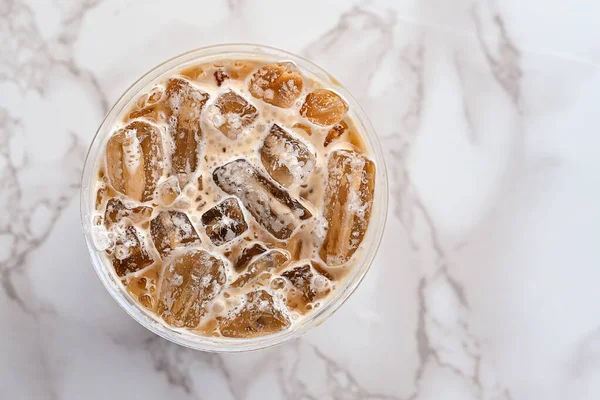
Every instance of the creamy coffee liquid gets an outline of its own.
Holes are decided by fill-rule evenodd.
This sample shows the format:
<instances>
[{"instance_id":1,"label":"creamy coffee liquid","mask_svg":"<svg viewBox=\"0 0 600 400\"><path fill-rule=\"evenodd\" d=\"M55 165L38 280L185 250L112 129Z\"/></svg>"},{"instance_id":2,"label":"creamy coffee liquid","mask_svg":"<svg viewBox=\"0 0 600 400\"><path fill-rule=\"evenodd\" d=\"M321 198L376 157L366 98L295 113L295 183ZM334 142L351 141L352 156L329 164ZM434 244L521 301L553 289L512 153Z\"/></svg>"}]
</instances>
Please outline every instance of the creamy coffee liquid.
<instances>
[{"instance_id":1,"label":"creamy coffee liquid","mask_svg":"<svg viewBox=\"0 0 600 400\"><path fill-rule=\"evenodd\" d=\"M168 324L206 336L253 337L289 329L324 305L362 256L361 243L368 227L373 199L376 169L356 123L348 116L348 106L344 99L321 83L310 79L292 63L225 59L214 63L186 68L157 80L151 90L137 98L123 113L108 142L97 175L97 194L92 229L95 247L106 254L106 267L112 268L132 297Z\"/></svg>"}]
</instances>

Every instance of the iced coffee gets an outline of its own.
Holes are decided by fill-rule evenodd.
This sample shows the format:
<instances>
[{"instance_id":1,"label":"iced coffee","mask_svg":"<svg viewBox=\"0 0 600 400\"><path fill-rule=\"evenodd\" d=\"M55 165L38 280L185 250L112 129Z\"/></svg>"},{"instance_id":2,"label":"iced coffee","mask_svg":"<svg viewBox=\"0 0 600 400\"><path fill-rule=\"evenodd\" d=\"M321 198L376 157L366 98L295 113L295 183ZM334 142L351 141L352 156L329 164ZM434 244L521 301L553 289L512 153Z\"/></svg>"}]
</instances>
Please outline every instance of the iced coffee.
<instances>
[{"instance_id":1,"label":"iced coffee","mask_svg":"<svg viewBox=\"0 0 600 400\"><path fill-rule=\"evenodd\" d=\"M375 165L360 127L350 115L348 101L324 83L310 77L291 62L253 59L222 59L209 64L189 65L157 79L146 92L138 95L120 116L96 165L95 209L90 223L94 245L104 256L106 268L111 269L133 299L171 327L188 330L199 335L244 338L266 335L290 329L326 305L361 259L362 242L369 227L375 187Z\"/></svg>"}]
</instances>

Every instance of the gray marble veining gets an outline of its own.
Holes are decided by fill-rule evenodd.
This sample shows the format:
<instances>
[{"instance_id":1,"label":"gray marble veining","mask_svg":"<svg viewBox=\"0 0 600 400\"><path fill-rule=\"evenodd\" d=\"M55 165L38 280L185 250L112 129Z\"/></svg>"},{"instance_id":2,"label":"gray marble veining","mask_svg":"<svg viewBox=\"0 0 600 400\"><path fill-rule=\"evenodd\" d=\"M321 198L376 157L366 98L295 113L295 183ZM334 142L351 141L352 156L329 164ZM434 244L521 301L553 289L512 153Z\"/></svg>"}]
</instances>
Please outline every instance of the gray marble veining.
<instances>
[{"instance_id":1,"label":"gray marble veining","mask_svg":"<svg viewBox=\"0 0 600 400\"><path fill-rule=\"evenodd\" d=\"M600 144L598 106L600 102L600 58L595 19L600 7L589 2L495 1L382 0L356 3L309 0L302 2L243 0L212 1L0 0L0 207L0 387L0 398L21 399L129 398L212 399L375 399L588 400L600 398L600 322L598 238L600 234ZM107 110L132 81L159 62L188 49L221 42L253 42L276 46L301 54L324 67L346 85L368 113L384 147L390 182L390 210L386 234L372 269L352 298L329 320L300 339L276 348L248 354L222 355L197 352L161 340L135 323L114 303L92 271L81 233L78 211L79 180L87 147Z\"/></svg>"}]
</instances>

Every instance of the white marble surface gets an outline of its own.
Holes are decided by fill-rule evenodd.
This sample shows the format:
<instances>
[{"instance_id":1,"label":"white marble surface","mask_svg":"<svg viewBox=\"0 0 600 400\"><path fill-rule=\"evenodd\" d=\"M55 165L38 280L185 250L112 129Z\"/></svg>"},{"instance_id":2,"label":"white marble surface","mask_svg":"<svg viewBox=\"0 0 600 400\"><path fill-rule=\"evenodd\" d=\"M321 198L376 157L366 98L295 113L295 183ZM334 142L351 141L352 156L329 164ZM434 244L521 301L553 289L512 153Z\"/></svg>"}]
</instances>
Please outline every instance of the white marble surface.
<instances>
[{"instance_id":1,"label":"white marble surface","mask_svg":"<svg viewBox=\"0 0 600 400\"><path fill-rule=\"evenodd\" d=\"M600 399L600 29L597 22L600 4L593 0L497 0L395 0L368 2L313 0L146 1L136 0L0 0L0 387L0 399L378 399L593 400ZM389 223L375 264L355 294L332 318L297 341L270 350L240 355L217 355L191 351L159 339L128 317L105 291L90 265L79 223L79 178L86 149L107 109L135 79L161 61L188 49L223 42L253 42L277 46L306 56L339 77L363 105L380 135L387 157L391 189Z\"/></svg>"}]
</instances>

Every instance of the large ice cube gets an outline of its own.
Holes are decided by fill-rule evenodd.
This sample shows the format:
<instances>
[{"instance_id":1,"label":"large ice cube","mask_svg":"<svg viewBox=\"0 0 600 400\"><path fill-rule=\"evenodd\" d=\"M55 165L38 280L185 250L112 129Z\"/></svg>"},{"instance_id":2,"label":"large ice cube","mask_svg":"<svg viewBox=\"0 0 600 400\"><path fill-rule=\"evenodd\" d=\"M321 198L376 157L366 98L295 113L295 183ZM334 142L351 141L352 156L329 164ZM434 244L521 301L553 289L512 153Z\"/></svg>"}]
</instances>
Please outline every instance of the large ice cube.
<instances>
[{"instance_id":1,"label":"large ice cube","mask_svg":"<svg viewBox=\"0 0 600 400\"><path fill-rule=\"evenodd\" d=\"M208 117L215 127L221 131L226 136L231 139L236 139L243 130L251 125L255 121L258 116L257 109L245 99L233 91L230 90L220 95L207 113Z\"/></svg>"},{"instance_id":2,"label":"large ice cube","mask_svg":"<svg viewBox=\"0 0 600 400\"><path fill-rule=\"evenodd\" d=\"M177 211L163 211L151 221L150 226L151 235L156 248L164 260L174 250L181 247L200 244L200 239L196 231L185 213Z\"/></svg>"},{"instance_id":3,"label":"large ice cube","mask_svg":"<svg viewBox=\"0 0 600 400\"><path fill-rule=\"evenodd\" d=\"M207 234L213 243L218 246L222 245L233 240L247 230L248 226L238 202L235 198L229 198L214 206L203 214L201 220L205 228Z\"/></svg>"},{"instance_id":4,"label":"large ice cube","mask_svg":"<svg viewBox=\"0 0 600 400\"><path fill-rule=\"evenodd\" d=\"M292 62L281 63L265 65L257 70L250 79L249 90L253 96L277 107L287 108L293 105L300 95L303 85L303 81L298 69Z\"/></svg>"},{"instance_id":5,"label":"large ice cube","mask_svg":"<svg viewBox=\"0 0 600 400\"><path fill-rule=\"evenodd\" d=\"M305 117L310 121L315 124L323 126L327 126L339 123L348 111L348 106L340 96L330 90L324 89L316 89L316 90L308 94L305 101L300 110L301 115Z\"/></svg>"},{"instance_id":6,"label":"large ice cube","mask_svg":"<svg viewBox=\"0 0 600 400\"><path fill-rule=\"evenodd\" d=\"M152 264L153 260L144 247L141 237L136 228L132 226L128 226L119 233L116 239L116 245L112 255L113 265L118 276L123 276L129 273L137 271L146 267Z\"/></svg>"},{"instance_id":7,"label":"large ice cube","mask_svg":"<svg viewBox=\"0 0 600 400\"><path fill-rule=\"evenodd\" d=\"M268 135L265 138L260 152L263 165L272 178L285 187L302 183L311 175L316 163L316 158L314 152L305 144L301 141L285 131L277 124L273 124Z\"/></svg>"},{"instance_id":8,"label":"large ice cube","mask_svg":"<svg viewBox=\"0 0 600 400\"><path fill-rule=\"evenodd\" d=\"M223 320L220 324L220 330L222 335L226 337L245 338L275 333L280 331L290 326L290 321L286 315L276 306L273 298L269 293L264 290L259 290L248 293L244 306L229 318Z\"/></svg>"},{"instance_id":9,"label":"large ice cube","mask_svg":"<svg viewBox=\"0 0 600 400\"><path fill-rule=\"evenodd\" d=\"M357 249L362 241L368 226L373 199L375 179L375 164L363 156L352 151L344 150L338 150L331 154L328 164L329 172L325 196L325 205L324 214L328 226L325 238L320 249L320 256L328 265L340 265L348 261Z\"/></svg>"},{"instance_id":10,"label":"large ice cube","mask_svg":"<svg viewBox=\"0 0 600 400\"><path fill-rule=\"evenodd\" d=\"M120 222L122 218L129 218L132 222L137 223L141 222L150 218L153 208L144 206L132 207L132 208L125 206L121 200L114 198L110 198L107 203L106 208L104 222L107 227L110 227L112 224Z\"/></svg>"},{"instance_id":11,"label":"large ice cube","mask_svg":"<svg viewBox=\"0 0 600 400\"><path fill-rule=\"evenodd\" d=\"M161 136L158 128L144 121L134 121L113 135L108 141L106 151L106 162L109 179L115 190L137 201L149 201L153 196L156 184L163 172L163 157Z\"/></svg>"},{"instance_id":12,"label":"large ice cube","mask_svg":"<svg viewBox=\"0 0 600 400\"><path fill-rule=\"evenodd\" d=\"M289 261L289 256L281 250L274 249L266 252L256 257L247 268L245 272L238 277L235 282L232 283L231 287L243 287L249 283L253 283L256 281L261 281L263 277L261 275L265 274L264 278L271 274L276 272L286 266Z\"/></svg>"},{"instance_id":13,"label":"large ice cube","mask_svg":"<svg viewBox=\"0 0 600 400\"><path fill-rule=\"evenodd\" d=\"M200 120L202 110L209 97L208 94L196 88L187 80L180 78L172 78L168 80L166 93L167 97L166 103L169 119L170 135L173 141L173 146L171 157L172 174L179 178L182 188L189 181L190 177L198 168L198 157L199 145L202 135Z\"/></svg>"},{"instance_id":14,"label":"large ice cube","mask_svg":"<svg viewBox=\"0 0 600 400\"><path fill-rule=\"evenodd\" d=\"M207 303L219 293L226 281L225 267L222 261L202 250L193 250L175 258L165 267L161 285L157 313L168 323L174 326L193 328L199 324L201 317L205 314Z\"/></svg>"},{"instance_id":15,"label":"large ice cube","mask_svg":"<svg viewBox=\"0 0 600 400\"><path fill-rule=\"evenodd\" d=\"M259 224L276 238L281 240L288 239L300 221L310 218L312 214L296 200L292 199L286 191L279 188L268 179L262 175L247 161L243 159L238 159L215 169L213 176L215 183L226 193L237 196Z\"/></svg>"}]
</instances>

